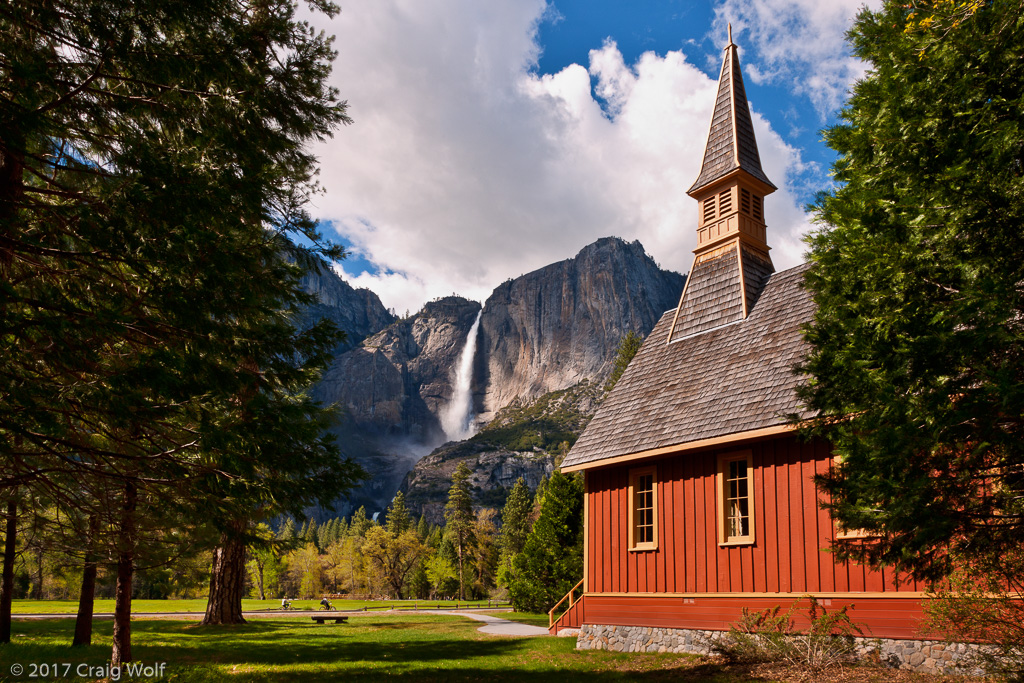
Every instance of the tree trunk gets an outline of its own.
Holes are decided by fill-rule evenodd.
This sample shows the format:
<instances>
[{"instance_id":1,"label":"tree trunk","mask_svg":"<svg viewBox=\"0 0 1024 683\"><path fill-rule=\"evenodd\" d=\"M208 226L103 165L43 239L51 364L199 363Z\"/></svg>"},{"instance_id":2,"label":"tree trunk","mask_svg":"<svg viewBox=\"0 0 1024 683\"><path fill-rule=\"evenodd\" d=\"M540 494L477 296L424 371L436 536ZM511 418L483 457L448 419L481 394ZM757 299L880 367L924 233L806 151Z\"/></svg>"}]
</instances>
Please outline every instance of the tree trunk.
<instances>
[{"instance_id":1,"label":"tree trunk","mask_svg":"<svg viewBox=\"0 0 1024 683\"><path fill-rule=\"evenodd\" d=\"M2 586L0 586L0 643L9 643L11 638L11 614L13 591L13 583L16 542L17 512L17 501L13 498L8 501L7 507L2 579Z\"/></svg>"},{"instance_id":2,"label":"tree trunk","mask_svg":"<svg viewBox=\"0 0 1024 683\"><path fill-rule=\"evenodd\" d=\"M123 663L132 662L131 647L131 613L132 585L134 564L135 514L137 499L136 484L128 483L125 488L124 514L122 518L118 552L117 573L111 666L119 671Z\"/></svg>"},{"instance_id":3,"label":"tree trunk","mask_svg":"<svg viewBox=\"0 0 1024 683\"><path fill-rule=\"evenodd\" d=\"M232 522L230 533L222 534L220 546L214 550L210 587L207 609L202 624L205 625L246 623L242 615L241 601L243 596L245 576L245 544L242 538L242 532L246 525L245 521Z\"/></svg>"},{"instance_id":4,"label":"tree trunk","mask_svg":"<svg viewBox=\"0 0 1024 683\"><path fill-rule=\"evenodd\" d=\"M77 618L72 646L87 646L91 645L95 588L96 584L97 568L96 557L93 544L98 533L98 517L93 514L90 518L90 525L83 571Z\"/></svg>"}]
</instances>

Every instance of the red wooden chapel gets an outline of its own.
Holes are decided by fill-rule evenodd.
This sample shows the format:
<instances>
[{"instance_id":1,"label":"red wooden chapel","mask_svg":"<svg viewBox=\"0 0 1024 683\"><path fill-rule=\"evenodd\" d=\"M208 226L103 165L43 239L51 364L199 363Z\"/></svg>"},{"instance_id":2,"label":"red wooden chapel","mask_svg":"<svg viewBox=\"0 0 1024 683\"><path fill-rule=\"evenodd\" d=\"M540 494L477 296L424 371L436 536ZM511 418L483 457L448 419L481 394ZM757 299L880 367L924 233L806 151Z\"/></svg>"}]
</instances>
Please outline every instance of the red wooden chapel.
<instances>
[{"instance_id":1,"label":"red wooden chapel","mask_svg":"<svg viewBox=\"0 0 1024 683\"><path fill-rule=\"evenodd\" d=\"M886 571L836 561L828 549L841 530L821 507L812 476L827 471L833 458L829 443L799 440L787 415L805 415L794 391L802 379L792 371L807 349L799 328L811 320L814 306L802 283L807 264L776 273L770 259L764 212L764 199L776 189L762 169L735 45L729 37L700 175L687 193L698 202L698 248L678 308L665 313L564 462L562 472L584 472L586 540L582 597L552 628L581 627L592 639L595 627L647 627L677 634L699 630L725 631L741 617L741 608L759 609L790 604L810 594L829 610L849 604L851 617L874 638L917 639L924 587Z\"/></svg>"}]
</instances>

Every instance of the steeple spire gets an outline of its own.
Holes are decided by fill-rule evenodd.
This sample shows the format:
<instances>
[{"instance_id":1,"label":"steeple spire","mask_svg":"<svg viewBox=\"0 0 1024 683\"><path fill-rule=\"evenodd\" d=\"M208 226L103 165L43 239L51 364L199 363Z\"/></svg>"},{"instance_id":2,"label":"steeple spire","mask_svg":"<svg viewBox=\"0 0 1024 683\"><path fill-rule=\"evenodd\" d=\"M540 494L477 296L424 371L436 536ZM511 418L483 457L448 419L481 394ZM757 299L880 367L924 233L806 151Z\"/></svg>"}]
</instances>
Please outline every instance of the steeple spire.
<instances>
[{"instance_id":1,"label":"steeple spire","mask_svg":"<svg viewBox=\"0 0 1024 683\"><path fill-rule=\"evenodd\" d=\"M729 43L724 49L724 55L715 107L711 122L701 171L696 181L687 193L693 196L706 186L740 169L766 184L773 190L776 188L762 170L738 57L738 48L732 41L731 24L729 24Z\"/></svg>"},{"instance_id":2,"label":"steeple spire","mask_svg":"<svg viewBox=\"0 0 1024 683\"><path fill-rule=\"evenodd\" d=\"M733 42L730 24L716 100L700 174L687 193L698 202L698 245L670 335L670 341L744 320L756 303L762 288L774 269L769 254L764 217L764 197L777 189L766 176L761 165L738 58L738 48Z\"/></svg>"}]
</instances>

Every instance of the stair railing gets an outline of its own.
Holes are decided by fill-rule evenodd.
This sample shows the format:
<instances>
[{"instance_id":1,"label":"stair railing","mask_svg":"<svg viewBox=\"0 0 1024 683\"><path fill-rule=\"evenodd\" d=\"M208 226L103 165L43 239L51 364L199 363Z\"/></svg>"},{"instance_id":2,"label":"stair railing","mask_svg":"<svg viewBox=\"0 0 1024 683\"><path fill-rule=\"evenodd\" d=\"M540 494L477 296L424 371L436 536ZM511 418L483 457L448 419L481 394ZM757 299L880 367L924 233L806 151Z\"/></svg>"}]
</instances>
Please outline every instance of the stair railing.
<instances>
[{"instance_id":1,"label":"stair railing","mask_svg":"<svg viewBox=\"0 0 1024 683\"><path fill-rule=\"evenodd\" d=\"M583 596L583 592L581 589L578 597L573 598L577 590L582 588L585 579L581 579L570 591L549 610L549 629L553 627L558 618L570 610ZM567 599L569 603L565 609L558 613L558 617L555 616L556 611Z\"/></svg>"}]
</instances>

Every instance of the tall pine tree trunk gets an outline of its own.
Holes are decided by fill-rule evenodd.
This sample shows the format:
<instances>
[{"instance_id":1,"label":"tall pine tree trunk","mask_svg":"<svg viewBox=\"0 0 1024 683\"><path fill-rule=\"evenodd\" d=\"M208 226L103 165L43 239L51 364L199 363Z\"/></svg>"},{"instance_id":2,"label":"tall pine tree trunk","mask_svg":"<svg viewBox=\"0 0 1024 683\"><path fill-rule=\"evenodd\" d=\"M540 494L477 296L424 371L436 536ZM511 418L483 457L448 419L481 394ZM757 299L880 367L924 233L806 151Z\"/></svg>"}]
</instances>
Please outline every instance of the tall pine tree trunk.
<instances>
[{"instance_id":1,"label":"tall pine tree trunk","mask_svg":"<svg viewBox=\"0 0 1024 683\"><path fill-rule=\"evenodd\" d=\"M94 545L98 530L98 518L95 514L90 519L89 533L83 571L77 618L72 646L86 646L91 645L95 588L96 584L97 566Z\"/></svg>"},{"instance_id":2,"label":"tall pine tree trunk","mask_svg":"<svg viewBox=\"0 0 1024 683\"><path fill-rule=\"evenodd\" d=\"M236 521L231 524L230 532L221 535L219 547L214 550L208 604L202 624L206 625L221 624L238 624L245 623L242 613L241 602L243 596L245 579L245 543L243 539L243 533L247 524L243 521Z\"/></svg>"},{"instance_id":3,"label":"tall pine tree trunk","mask_svg":"<svg viewBox=\"0 0 1024 683\"><path fill-rule=\"evenodd\" d=\"M13 497L8 500L6 518L5 540L3 561L2 582L0 589L0 643L9 643L11 636L11 614L13 591L13 582L16 542L17 514L17 502Z\"/></svg>"},{"instance_id":4,"label":"tall pine tree trunk","mask_svg":"<svg viewBox=\"0 0 1024 683\"><path fill-rule=\"evenodd\" d=\"M125 488L125 497L118 551L117 574L115 593L115 609L113 631L113 644L111 660L111 666L119 670L122 664L132 661L131 646L131 607L134 564L135 514L137 499L136 484L128 483Z\"/></svg>"}]
</instances>

